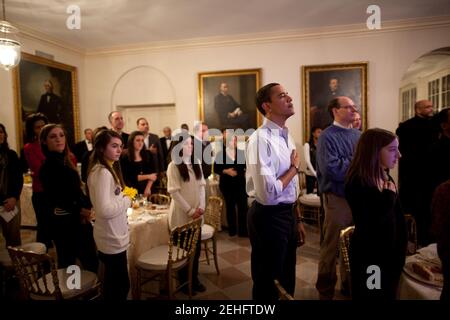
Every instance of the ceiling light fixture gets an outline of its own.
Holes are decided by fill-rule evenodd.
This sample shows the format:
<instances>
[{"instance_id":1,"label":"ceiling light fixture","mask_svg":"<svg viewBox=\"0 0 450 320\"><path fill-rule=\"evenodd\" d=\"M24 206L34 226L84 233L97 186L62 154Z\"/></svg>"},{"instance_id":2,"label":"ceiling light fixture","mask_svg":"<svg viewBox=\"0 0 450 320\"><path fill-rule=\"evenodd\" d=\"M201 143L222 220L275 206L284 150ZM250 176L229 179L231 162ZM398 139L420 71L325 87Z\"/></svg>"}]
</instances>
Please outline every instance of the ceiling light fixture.
<instances>
[{"instance_id":1,"label":"ceiling light fixture","mask_svg":"<svg viewBox=\"0 0 450 320\"><path fill-rule=\"evenodd\" d=\"M3 14L3 21L0 21L0 64L5 70L9 70L13 68L19 64L21 56L21 45L18 39L17 35L19 32L19 30L8 22L6 21L5 6L5 0L2 0Z\"/></svg>"}]
</instances>

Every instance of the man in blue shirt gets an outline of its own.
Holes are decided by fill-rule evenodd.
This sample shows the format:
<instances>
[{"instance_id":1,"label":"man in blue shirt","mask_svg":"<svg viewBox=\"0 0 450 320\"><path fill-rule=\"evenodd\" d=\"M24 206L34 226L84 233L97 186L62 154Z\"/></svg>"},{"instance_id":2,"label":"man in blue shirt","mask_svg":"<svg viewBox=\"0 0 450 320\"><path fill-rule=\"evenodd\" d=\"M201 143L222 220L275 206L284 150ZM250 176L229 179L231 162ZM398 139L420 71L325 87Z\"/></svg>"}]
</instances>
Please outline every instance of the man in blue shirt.
<instances>
[{"instance_id":1,"label":"man in blue shirt","mask_svg":"<svg viewBox=\"0 0 450 320\"><path fill-rule=\"evenodd\" d=\"M350 208L344 196L344 185L345 177L353 156L355 148L361 134L359 130L353 129L352 124L358 109L350 98L341 96L331 100L328 107L329 112L333 119L333 123L322 132L318 140L317 151L317 175L319 190L321 194L325 215L323 230L324 237L320 248L320 257L316 287L320 295L320 299L326 300L334 298L334 289L337 281L336 268L336 256L339 246L340 230L352 225L352 216ZM341 277L345 275L343 266L341 262ZM345 278L341 280L344 285L348 285ZM345 290L349 288L341 287Z\"/></svg>"}]
</instances>

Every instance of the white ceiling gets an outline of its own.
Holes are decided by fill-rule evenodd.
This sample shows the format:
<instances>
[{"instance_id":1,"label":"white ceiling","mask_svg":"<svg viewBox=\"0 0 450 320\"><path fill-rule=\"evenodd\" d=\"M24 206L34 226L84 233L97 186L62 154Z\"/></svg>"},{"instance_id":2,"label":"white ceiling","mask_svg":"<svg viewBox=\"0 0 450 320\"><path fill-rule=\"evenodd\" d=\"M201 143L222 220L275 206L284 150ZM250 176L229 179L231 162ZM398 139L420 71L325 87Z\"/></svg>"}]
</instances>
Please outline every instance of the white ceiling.
<instances>
[{"instance_id":1,"label":"white ceiling","mask_svg":"<svg viewBox=\"0 0 450 320\"><path fill-rule=\"evenodd\" d=\"M235 36L245 34L272 32L279 32L338 25L365 24L368 15L366 11L369 4L380 5L382 22L386 21L435 16L450 15L450 0L268 0L6 0L6 17L9 22L37 31L81 49L105 48L130 44L149 44L155 42L181 40L220 36ZM81 30L69 30L66 26L66 21L69 16L65 9L73 3L81 8Z\"/></svg>"}]
</instances>

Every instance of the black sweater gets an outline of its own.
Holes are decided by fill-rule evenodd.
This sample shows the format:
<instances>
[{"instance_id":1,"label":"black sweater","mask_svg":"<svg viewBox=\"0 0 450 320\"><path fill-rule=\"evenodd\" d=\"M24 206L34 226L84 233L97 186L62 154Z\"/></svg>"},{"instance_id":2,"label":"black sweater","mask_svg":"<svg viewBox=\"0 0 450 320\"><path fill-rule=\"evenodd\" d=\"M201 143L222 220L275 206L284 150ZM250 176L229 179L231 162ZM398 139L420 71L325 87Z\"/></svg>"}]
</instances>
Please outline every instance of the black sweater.
<instances>
[{"instance_id":1,"label":"black sweater","mask_svg":"<svg viewBox=\"0 0 450 320\"><path fill-rule=\"evenodd\" d=\"M56 208L59 208L74 214L80 214L81 208L85 208L89 209L91 205L87 197L83 193L81 189L81 182L77 171L64 164L64 155L61 153L50 152L46 157L46 159L41 168L40 173L40 179L44 189L44 193L49 206L52 211Z\"/></svg>"},{"instance_id":2,"label":"black sweater","mask_svg":"<svg viewBox=\"0 0 450 320\"><path fill-rule=\"evenodd\" d=\"M17 200L19 200L22 189L23 183L23 179L21 167L18 157L15 151L10 149L3 151L0 145L0 178L2 170L5 176L3 181L0 181L0 205L3 205L3 200L13 197Z\"/></svg>"},{"instance_id":3,"label":"black sweater","mask_svg":"<svg viewBox=\"0 0 450 320\"><path fill-rule=\"evenodd\" d=\"M376 187L363 186L360 180L356 178L345 185L345 196L351 209L355 227L350 243L350 258L353 290L356 298L395 299L395 293L404 263L405 259L407 237L404 217L397 194L387 189L381 191ZM381 271L381 290L368 290L366 283L368 276L367 267L371 265L378 265Z\"/></svg>"}]
</instances>

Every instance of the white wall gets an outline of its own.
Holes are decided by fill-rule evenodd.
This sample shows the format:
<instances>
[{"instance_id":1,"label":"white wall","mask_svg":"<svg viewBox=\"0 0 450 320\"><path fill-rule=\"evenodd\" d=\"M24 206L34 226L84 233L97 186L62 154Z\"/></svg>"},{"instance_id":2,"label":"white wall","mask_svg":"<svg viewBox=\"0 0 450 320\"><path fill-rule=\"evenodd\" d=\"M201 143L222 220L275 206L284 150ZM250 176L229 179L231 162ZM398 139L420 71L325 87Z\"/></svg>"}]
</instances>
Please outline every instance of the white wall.
<instances>
[{"instance_id":1,"label":"white wall","mask_svg":"<svg viewBox=\"0 0 450 320\"><path fill-rule=\"evenodd\" d=\"M408 66L417 58L428 51L449 45L450 26L428 28L421 30L379 32L374 31L361 35L349 35L317 39L307 39L260 43L203 47L162 49L154 50L148 49L138 53L109 53L86 57L86 78L85 87L87 108L83 110L83 119L87 119L86 125L92 127L106 123L106 115L112 110L111 95L115 82L128 70L141 65L145 65L155 68L165 74L175 89L175 100L178 124L185 122L191 124L198 119L198 83L197 76L198 72L240 69L262 68L262 83L278 82L285 86L293 98L297 113L287 122L297 143L301 144L303 140L301 77L300 66L305 65L369 61L368 84L368 117L369 127L381 127L395 131L399 120L398 99L400 82Z\"/></svg>"},{"instance_id":2,"label":"white wall","mask_svg":"<svg viewBox=\"0 0 450 320\"><path fill-rule=\"evenodd\" d=\"M73 50L65 48L61 46L52 44L45 41L35 40L28 37L22 37L21 41L22 45L22 51L31 54L35 54L35 50L43 51L54 56L55 61L77 67L78 81L79 99L81 119L81 123L85 122L84 101L84 90L82 90L82 85L85 81L84 66L84 55ZM12 71L6 71L0 68L0 122L5 125L8 133L8 141L11 148L17 151L16 134L17 136L16 117L14 101L13 80Z\"/></svg>"},{"instance_id":3,"label":"white wall","mask_svg":"<svg viewBox=\"0 0 450 320\"><path fill-rule=\"evenodd\" d=\"M296 113L287 123L298 145L303 143L303 119L301 84L301 65L307 65L365 61L369 61L368 84L368 111L369 127L377 126L392 130L397 127L399 118L398 97L401 78L408 67L415 59L432 50L449 45L450 23L442 26L430 26L399 31L385 30L343 35L275 41L253 41L248 44L242 43L206 46L196 46L162 49L149 49L127 54L123 52L103 54L84 55L44 42L27 38L23 40L25 52L32 53L37 49L55 55L55 60L78 67L80 103L80 129L107 124L107 115L113 108L113 88L120 78L130 70L139 66L146 66L163 74L170 85L171 94L175 93L174 99L178 124L185 122L192 125L198 118L198 84L197 73L202 72L224 70L258 68L262 68L262 83L278 82L284 85L294 99ZM6 125L10 135L9 140L14 147L16 131L11 73L0 71L0 121ZM143 88L139 86L141 93Z\"/></svg>"}]
</instances>

